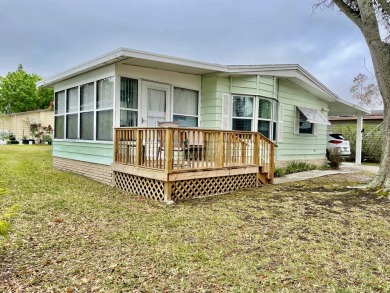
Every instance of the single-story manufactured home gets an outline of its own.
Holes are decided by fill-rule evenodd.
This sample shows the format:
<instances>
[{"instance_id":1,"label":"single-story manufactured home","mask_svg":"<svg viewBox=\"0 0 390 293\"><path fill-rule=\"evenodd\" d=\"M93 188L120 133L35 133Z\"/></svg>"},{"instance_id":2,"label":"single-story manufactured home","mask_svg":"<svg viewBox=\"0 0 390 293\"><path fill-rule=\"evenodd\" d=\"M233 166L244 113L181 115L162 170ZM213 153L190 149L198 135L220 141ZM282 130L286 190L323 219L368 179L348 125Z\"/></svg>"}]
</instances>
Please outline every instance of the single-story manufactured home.
<instances>
[{"instance_id":1,"label":"single-story manufactured home","mask_svg":"<svg viewBox=\"0 0 390 293\"><path fill-rule=\"evenodd\" d=\"M316 164L325 163L328 115L355 115L360 117L367 112L363 109L342 100L301 66L295 64L249 65L220 65L121 48L39 82L38 87L54 87L55 95L53 162L57 168L85 175L102 182L115 185L123 189L160 200L176 200L191 197L225 192L272 182L275 165L281 166L293 161L304 161Z\"/></svg>"}]
</instances>

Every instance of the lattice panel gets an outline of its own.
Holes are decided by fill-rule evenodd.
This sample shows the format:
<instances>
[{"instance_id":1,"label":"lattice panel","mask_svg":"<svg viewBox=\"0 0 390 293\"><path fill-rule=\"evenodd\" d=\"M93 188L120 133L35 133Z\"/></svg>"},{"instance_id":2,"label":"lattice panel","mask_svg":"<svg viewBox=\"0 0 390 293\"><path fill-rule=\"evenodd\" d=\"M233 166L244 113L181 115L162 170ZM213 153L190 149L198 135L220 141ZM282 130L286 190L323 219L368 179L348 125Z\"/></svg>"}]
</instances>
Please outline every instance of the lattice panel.
<instances>
[{"instance_id":1,"label":"lattice panel","mask_svg":"<svg viewBox=\"0 0 390 293\"><path fill-rule=\"evenodd\" d=\"M115 183L116 187L129 192L147 197L156 200L160 201L164 200L164 182L158 180L136 176L135 175L127 174L119 172L114 172Z\"/></svg>"},{"instance_id":2,"label":"lattice panel","mask_svg":"<svg viewBox=\"0 0 390 293\"><path fill-rule=\"evenodd\" d=\"M227 176L222 177L206 178L180 181L172 182L172 199L176 201L195 197L200 197L209 195L225 193L230 192L236 190L257 186L257 174L245 174L241 175Z\"/></svg>"}]
</instances>

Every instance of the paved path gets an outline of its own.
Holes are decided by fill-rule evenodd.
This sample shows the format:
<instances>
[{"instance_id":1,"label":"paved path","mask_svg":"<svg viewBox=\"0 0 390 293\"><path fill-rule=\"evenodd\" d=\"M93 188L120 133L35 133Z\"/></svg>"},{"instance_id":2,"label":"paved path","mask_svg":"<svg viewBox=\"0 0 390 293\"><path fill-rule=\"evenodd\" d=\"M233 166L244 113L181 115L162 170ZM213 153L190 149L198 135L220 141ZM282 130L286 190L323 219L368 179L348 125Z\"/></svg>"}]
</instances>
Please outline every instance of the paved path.
<instances>
[{"instance_id":1,"label":"paved path","mask_svg":"<svg viewBox=\"0 0 390 293\"><path fill-rule=\"evenodd\" d=\"M378 172L379 167L375 166L361 165L357 165L353 163L349 163L343 162L339 170L315 170L296 173L287 175L284 177L274 179L274 184L280 184L290 182L305 180L313 178L336 174L344 174L358 172L366 171L374 173Z\"/></svg>"}]
</instances>

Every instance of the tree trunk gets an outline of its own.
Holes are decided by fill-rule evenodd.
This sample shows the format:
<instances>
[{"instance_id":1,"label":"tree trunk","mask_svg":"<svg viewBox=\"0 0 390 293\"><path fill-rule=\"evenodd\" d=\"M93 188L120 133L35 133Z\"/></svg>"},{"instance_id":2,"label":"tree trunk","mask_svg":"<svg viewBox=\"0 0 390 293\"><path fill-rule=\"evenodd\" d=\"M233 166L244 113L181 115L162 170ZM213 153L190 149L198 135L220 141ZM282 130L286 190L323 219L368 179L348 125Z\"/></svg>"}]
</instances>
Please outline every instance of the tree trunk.
<instances>
[{"instance_id":1,"label":"tree trunk","mask_svg":"<svg viewBox=\"0 0 390 293\"><path fill-rule=\"evenodd\" d=\"M379 172L375 178L369 183L369 187L378 188L390 189L390 139L389 135L390 125L389 113L390 99L390 46L379 39L375 39L369 26L362 29L363 34L369 47L380 92L383 100L384 110L383 136L382 153L380 168Z\"/></svg>"},{"instance_id":2,"label":"tree trunk","mask_svg":"<svg viewBox=\"0 0 390 293\"><path fill-rule=\"evenodd\" d=\"M388 135L390 130L390 73L390 45L382 41L379 30L378 21L375 9L374 9L370 0L356 0L359 8L358 17L356 11L352 11L348 5L343 1L334 0L336 4L360 29L364 37L369 48L372 60L379 89L383 100L384 110L383 136L382 155L380 168L378 173L375 178L367 185L372 188L381 188L390 190L390 136Z\"/></svg>"}]
</instances>

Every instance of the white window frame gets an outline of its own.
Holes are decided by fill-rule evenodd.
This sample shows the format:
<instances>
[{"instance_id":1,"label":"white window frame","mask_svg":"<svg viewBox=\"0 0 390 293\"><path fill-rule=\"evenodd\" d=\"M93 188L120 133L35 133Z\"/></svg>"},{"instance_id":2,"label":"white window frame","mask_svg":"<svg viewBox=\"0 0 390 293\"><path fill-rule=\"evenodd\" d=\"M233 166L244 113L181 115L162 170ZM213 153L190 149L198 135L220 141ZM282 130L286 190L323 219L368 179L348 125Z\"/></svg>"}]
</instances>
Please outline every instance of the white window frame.
<instances>
[{"instance_id":1,"label":"white window frame","mask_svg":"<svg viewBox=\"0 0 390 293\"><path fill-rule=\"evenodd\" d=\"M117 103L119 110L118 117L119 123L119 127L122 127L120 123L121 111L127 111L136 112L137 117L136 122L137 125L133 127L137 127L139 125L141 109L141 103L142 105L140 90L141 92L141 82L139 79L131 77L125 76L119 76L118 81L118 99ZM121 89L122 83L121 85L122 78L130 79L133 80L137 81L137 90L138 88L137 95L137 108L127 108L121 107Z\"/></svg>"},{"instance_id":2,"label":"white window frame","mask_svg":"<svg viewBox=\"0 0 390 293\"><path fill-rule=\"evenodd\" d=\"M276 141L277 137L273 134L277 134L278 120L277 106L278 104L276 100L271 98L267 98L262 96L254 95L235 94L231 94L230 108L232 109L230 115L230 121L231 129L233 129L233 119L242 119L251 120L251 131L258 132L258 121L266 121L270 123L270 128L269 139L272 141ZM234 97L249 97L253 98L253 110L252 117L241 117L233 115L233 109ZM263 118L259 117L258 113L259 109L259 100L266 100L271 102L271 118Z\"/></svg>"},{"instance_id":3,"label":"white window frame","mask_svg":"<svg viewBox=\"0 0 390 293\"><path fill-rule=\"evenodd\" d=\"M174 100L174 91L176 88L179 89L187 90L197 92L197 115L193 115L187 114L176 113L173 111L174 107L172 106L172 112L171 119L173 122L175 114L176 115L178 116L191 117L196 118L197 124L196 128L200 126L199 112L200 114L200 91L178 86L173 86L172 93L172 104L173 106Z\"/></svg>"},{"instance_id":4,"label":"white window frame","mask_svg":"<svg viewBox=\"0 0 390 293\"><path fill-rule=\"evenodd\" d=\"M106 143L112 143L114 140L97 140L97 120L98 112L112 110L113 120L112 122L114 126L115 116L115 99L116 80L115 76L112 75L108 76L104 76L97 79L87 81L58 90L54 93L55 97L59 93L64 92L64 113L55 113L54 116L57 117L64 116L64 138L54 138L55 140L62 141L78 141L83 142ZM113 98L112 102L111 107L107 107L98 109L97 106L97 93L98 91L97 86L97 82L105 79L112 79L113 85ZM94 119L93 128L93 140L85 139L80 139L81 126L80 121L81 117L81 113L86 113L89 112L93 112ZM85 85L93 82L94 86L94 105L93 110L81 110L81 86ZM77 138L67 138L67 115L71 114L77 114L78 119L77 134ZM78 111L74 112L67 112L67 96L68 90L73 88L77 88ZM54 122L54 133L56 130L56 126Z\"/></svg>"},{"instance_id":5,"label":"white window frame","mask_svg":"<svg viewBox=\"0 0 390 293\"><path fill-rule=\"evenodd\" d=\"M294 122L294 134L300 136L316 136L317 134L317 125L316 123L306 122L309 123L312 125L312 129L311 133L301 133L300 130L300 121L301 123L300 116L301 112L297 106L294 106L295 110L294 117L295 117Z\"/></svg>"}]
</instances>

